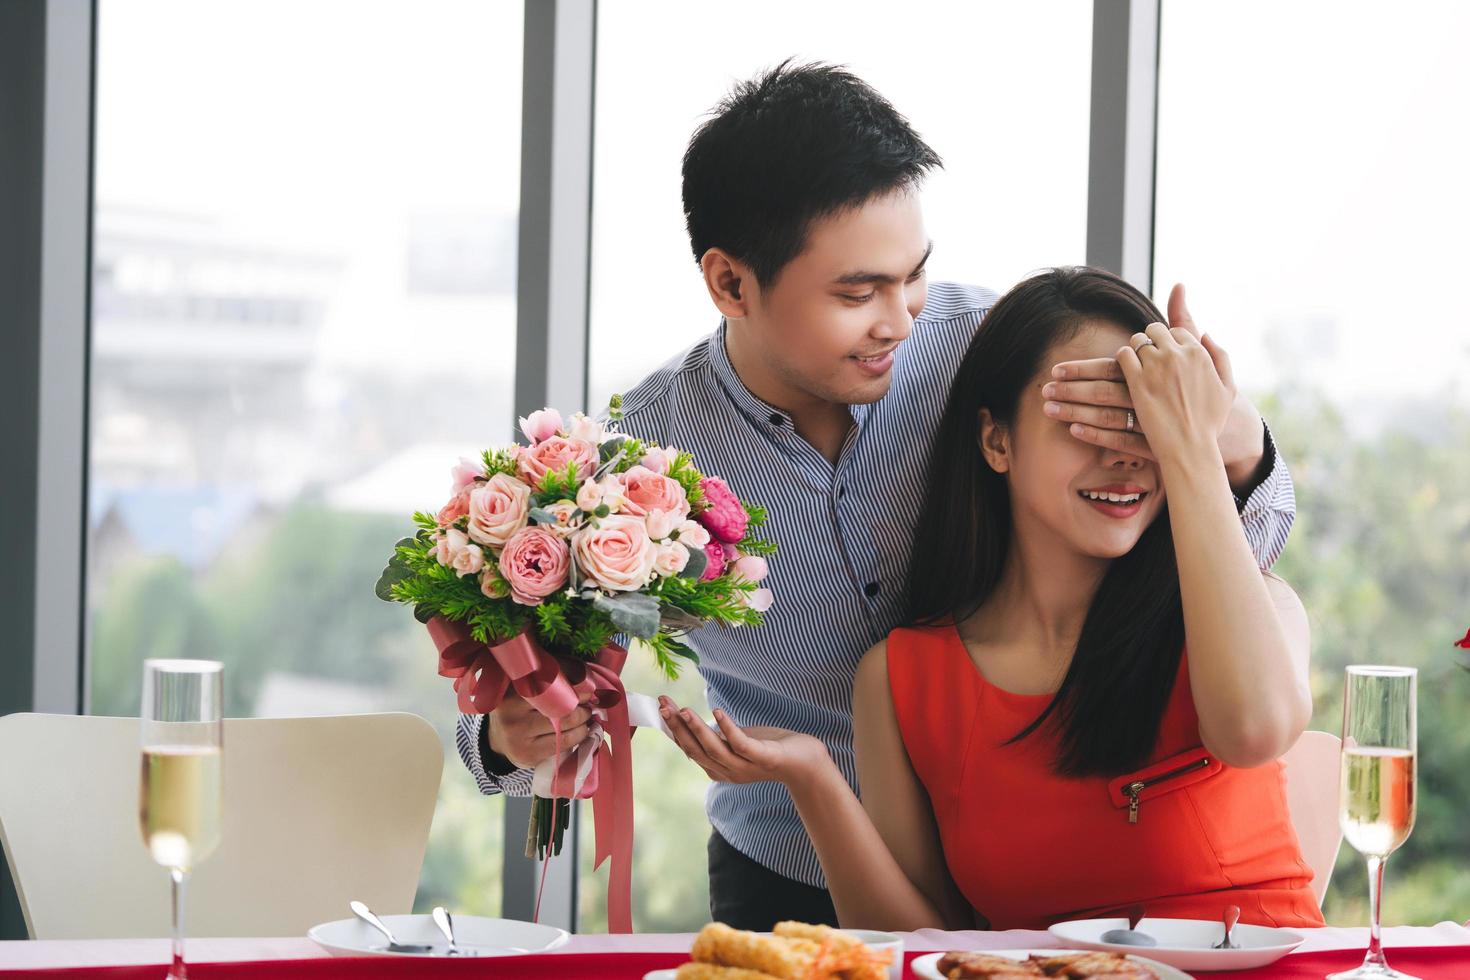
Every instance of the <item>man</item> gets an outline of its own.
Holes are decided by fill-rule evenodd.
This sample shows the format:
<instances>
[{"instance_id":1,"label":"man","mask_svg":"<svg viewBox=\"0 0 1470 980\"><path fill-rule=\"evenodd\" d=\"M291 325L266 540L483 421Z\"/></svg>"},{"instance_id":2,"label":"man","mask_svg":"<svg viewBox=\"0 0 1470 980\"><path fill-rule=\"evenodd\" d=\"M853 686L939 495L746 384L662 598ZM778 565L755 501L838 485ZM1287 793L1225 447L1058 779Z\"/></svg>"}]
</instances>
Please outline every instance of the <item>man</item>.
<instances>
[{"instance_id":1,"label":"man","mask_svg":"<svg viewBox=\"0 0 1470 980\"><path fill-rule=\"evenodd\" d=\"M881 96L843 69L786 64L735 88L693 136L683 162L683 197L691 245L722 324L716 332L648 377L624 398L623 432L690 451L703 469L721 474L742 497L770 509L769 533L781 546L767 581L777 600L760 629L706 630L692 636L711 703L741 725L770 725L818 735L855 786L850 701L853 672L864 651L900 622L915 517L931 439L958 364L996 295L986 289L926 281L929 250L917 190L939 158ZM736 927L763 930L780 919L836 923L819 864L788 794L777 783L715 784L708 797L711 916ZM1220 444L1258 561L1269 566L1283 546L1295 511L1291 483L1254 408L1239 398ZM527 793L530 768L554 751L550 724L514 698L486 718L464 716L459 731L460 752L484 792ZM1052 412L1086 442L1146 455L1115 361L1065 364L1064 376L1041 392ZM1177 287L1168 311L1173 326L1193 327ZM573 741L585 731L585 709L564 720Z\"/></svg>"}]
</instances>

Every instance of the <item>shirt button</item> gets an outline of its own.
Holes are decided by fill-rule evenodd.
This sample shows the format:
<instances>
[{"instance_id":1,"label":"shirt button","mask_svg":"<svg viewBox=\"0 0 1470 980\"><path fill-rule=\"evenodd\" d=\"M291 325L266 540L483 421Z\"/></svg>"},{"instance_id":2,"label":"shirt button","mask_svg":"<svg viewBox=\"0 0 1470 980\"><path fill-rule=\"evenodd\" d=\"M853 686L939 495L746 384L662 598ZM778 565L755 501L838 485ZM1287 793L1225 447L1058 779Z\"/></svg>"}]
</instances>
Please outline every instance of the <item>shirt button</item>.
<instances>
[{"instance_id":1,"label":"shirt button","mask_svg":"<svg viewBox=\"0 0 1470 980\"><path fill-rule=\"evenodd\" d=\"M869 582L864 590L866 595L871 598L877 596L880 590L880 583L876 582Z\"/></svg>"},{"instance_id":2,"label":"shirt button","mask_svg":"<svg viewBox=\"0 0 1470 980\"><path fill-rule=\"evenodd\" d=\"M780 414L772 413L769 418L769 422L773 425L779 426L783 424L783 419Z\"/></svg>"},{"instance_id":3,"label":"shirt button","mask_svg":"<svg viewBox=\"0 0 1470 980\"><path fill-rule=\"evenodd\" d=\"M845 485L839 485L837 492L837 497L842 498L845 494Z\"/></svg>"}]
</instances>

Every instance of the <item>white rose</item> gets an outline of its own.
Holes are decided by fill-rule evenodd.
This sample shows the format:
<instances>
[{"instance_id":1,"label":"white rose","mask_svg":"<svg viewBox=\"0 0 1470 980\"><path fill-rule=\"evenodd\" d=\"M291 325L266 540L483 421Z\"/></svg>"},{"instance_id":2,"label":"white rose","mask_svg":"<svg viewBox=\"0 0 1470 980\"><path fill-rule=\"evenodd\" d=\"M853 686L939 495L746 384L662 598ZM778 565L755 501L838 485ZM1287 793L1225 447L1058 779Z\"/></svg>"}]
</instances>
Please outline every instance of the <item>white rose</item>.
<instances>
[{"instance_id":1,"label":"white rose","mask_svg":"<svg viewBox=\"0 0 1470 980\"><path fill-rule=\"evenodd\" d=\"M703 549L711 540L708 530L701 524L693 520L685 520L678 528L678 538L679 542L693 549Z\"/></svg>"},{"instance_id":2,"label":"white rose","mask_svg":"<svg viewBox=\"0 0 1470 980\"><path fill-rule=\"evenodd\" d=\"M609 508L610 513L616 514L621 510L626 502L622 483L615 474L608 473L598 484L601 495L601 503Z\"/></svg>"},{"instance_id":3,"label":"white rose","mask_svg":"<svg viewBox=\"0 0 1470 980\"><path fill-rule=\"evenodd\" d=\"M476 544L467 544L454 555L450 564L460 577L479 573L483 567L484 561L484 555L482 549ZM453 533L461 533L457 531Z\"/></svg>"},{"instance_id":4,"label":"white rose","mask_svg":"<svg viewBox=\"0 0 1470 980\"><path fill-rule=\"evenodd\" d=\"M599 446L605 437L605 432L598 421L579 412L572 416L567 428L569 438L588 442Z\"/></svg>"},{"instance_id":5,"label":"white rose","mask_svg":"<svg viewBox=\"0 0 1470 980\"><path fill-rule=\"evenodd\" d=\"M601 505L603 498L602 488L594 481L589 479L582 484L576 496L576 505L585 512L591 513Z\"/></svg>"},{"instance_id":6,"label":"white rose","mask_svg":"<svg viewBox=\"0 0 1470 980\"><path fill-rule=\"evenodd\" d=\"M676 542L668 542L659 546L655 557L654 568L655 574L665 577L675 576L681 573L687 565L690 556L688 551L683 545Z\"/></svg>"},{"instance_id":7,"label":"white rose","mask_svg":"<svg viewBox=\"0 0 1470 980\"><path fill-rule=\"evenodd\" d=\"M675 511L667 511L660 509L653 509L645 517L645 523L649 537L656 541L661 541L670 536L676 527L680 526L684 516Z\"/></svg>"}]
</instances>

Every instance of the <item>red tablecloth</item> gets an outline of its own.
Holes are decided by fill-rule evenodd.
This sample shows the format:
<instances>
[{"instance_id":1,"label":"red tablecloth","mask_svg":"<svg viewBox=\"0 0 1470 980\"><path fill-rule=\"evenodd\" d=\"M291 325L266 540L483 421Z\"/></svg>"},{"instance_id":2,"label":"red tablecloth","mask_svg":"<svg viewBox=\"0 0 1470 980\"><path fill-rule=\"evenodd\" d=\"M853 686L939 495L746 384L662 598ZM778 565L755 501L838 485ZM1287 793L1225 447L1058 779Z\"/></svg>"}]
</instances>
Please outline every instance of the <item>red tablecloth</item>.
<instances>
[{"instance_id":1,"label":"red tablecloth","mask_svg":"<svg viewBox=\"0 0 1470 980\"><path fill-rule=\"evenodd\" d=\"M255 962L190 964L189 972L192 980L406 980L410 978L515 978L519 980L639 980L649 971L676 966L688 960L686 955L665 953L601 953L593 954L566 954L469 960L391 960L383 958L341 958ZM1331 972L1346 969L1361 962L1362 950L1344 950L1293 954L1268 967L1230 973L1201 974L1210 977L1229 977L1233 980L1320 980ZM1391 965L1424 980L1470 980L1470 947L1439 947L1395 948L1389 951ZM34 970L0 970L0 979L31 977L41 980L159 980L165 971L163 965ZM910 953L905 959L910 962L919 954Z\"/></svg>"}]
</instances>

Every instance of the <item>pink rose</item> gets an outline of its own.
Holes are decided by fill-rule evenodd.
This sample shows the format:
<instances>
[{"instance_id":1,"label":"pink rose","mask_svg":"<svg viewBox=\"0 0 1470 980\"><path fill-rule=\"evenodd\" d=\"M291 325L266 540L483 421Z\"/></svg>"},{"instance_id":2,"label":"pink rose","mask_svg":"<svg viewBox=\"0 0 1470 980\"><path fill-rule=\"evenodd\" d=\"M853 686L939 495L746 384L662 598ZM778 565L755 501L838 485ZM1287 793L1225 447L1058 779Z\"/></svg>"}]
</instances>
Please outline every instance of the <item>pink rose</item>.
<instances>
[{"instance_id":1,"label":"pink rose","mask_svg":"<svg viewBox=\"0 0 1470 980\"><path fill-rule=\"evenodd\" d=\"M687 565L690 557L689 552L684 546L676 542L669 542L658 546L654 564L654 570L657 575L665 577L675 576L681 573Z\"/></svg>"},{"instance_id":2,"label":"pink rose","mask_svg":"<svg viewBox=\"0 0 1470 980\"><path fill-rule=\"evenodd\" d=\"M472 486L476 481L484 478L485 472L483 461L462 456L451 471L452 485L452 492L456 494Z\"/></svg>"},{"instance_id":3,"label":"pink rose","mask_svg":"<svg viewBox=\"0 0 1470 980\"><path fill-rule=\"evenodd\" d=\"M700 483L706 508L697 516L714 537L723 542L732 543L740 541L745 535L748 524L748 515L738 499L726 484L719 477L704 477Z\"/></svg>"},{"instance_id":4,"label":"pink rose","mask_svg":"<svg viewBox=\"0 0 1470 980\"><path fill-rule=\"evenodd\" d=\"M578 508L575 502L568 500L563 500L549 505L544 509L556 519L556 523L552 525L543 525L564 539L569 538L571 534L580 529L583 522L576 519Z\"/></svg>"},{"instance_id":5,"label":"pink rose","mask_svg":"<svg viewBox=\"0 0 1470 980\"><path fill-rule=\"evenodd\" d=\"M519 604L534 606L566 584L570 565L570 554L567 544L553 532L539 525L522 529L508 541L500 556L499 570L510 590L511 598Z\"/></svg>"},{"instance_id":6,"label":"pink rose","mask_svg":"<svg viewBox=\"0 0 1470 980\"><path fill-rule=\"evenodd\" d=\"M702 549L711 542L711 537L707 529L696 521L686 519L677 529L678 539L681 543L692 549Z\"/></svg>"},{"instance_id":7,"label":"pink rose","mask_svg":"<svg viewBox=\"0 0 1470 980\"><path fill-rule=\"evenodd\" d=\"M739 558L733 565L732 572L734 576L748 582L757 583L763 580L768 573L768 565L763 557L746 555Z\"/></svg>"},{"instance_id":8,"label":"pink rose","mask_svg":"<svg viewBox=\"0 0 1470 980\"><path fill-rule=\"evenodd\" d=\"M758 589L744 594L745 605L759 612L766 612L773 603L773 593L768 589Z\"/></svg>"},{"instance_id":9,"label":"pink rose","mask_svg":"<svg viewBox=\"0 0 1470 980\"><path fill-rule=\"evenodd\" d=\"M519 424L522 431L533 446L545 441L556 435L562 429L563 421L559 413L554 409L549 408L533 412L527 417L519 418Z\"/></svg>"},{"instance_id":10,"label":"pink rose","mask_svg":"<svg viewBox=\"0 0 1470 980\"><path fill-rule=\"evenodd\" d=\"M489 480L470 492L468 534L475 542L495 548L503 547L510 538L527 524L531 489L520 481L504 473L498 473Z\"/></svg>"},{"instance_id":11,"label":"pink rose","mask_svg":"<svg viewBox=\"0 0 1470 980\"><path fill-rule=\"evenodd\" d=\"M676 512L656 508L649 511L645 518L645 523L649 537L656 541L661 541L671 535L676 528L680 526L684 516Z\"/></svg>"},{"instance_id":12,"label":"pink rose","mask_svg":"<svg viewBox=\"0 0 1470 980\"><path fill-rule=\"evenodd\" d=\"M440 527L445 527L454 523L460 518L466 516L469 511L469 500L474 482L460 490L437 512L436 519Z\"/></svg>"},{"instance_id":13,"label":"pink rose","mask_svg":"<svg viewBox=\"0 0 1470 980\"><path fill-rule=\"evenodd\" d=\"M656 554L655 544L648 538L643 518L630 516L614 516L600 519L595 526L591 524L574 535L572 541L578 567L596 587L614 591L634 591L646 585L652 572Z\"/></svg>"},{"instance_id":14,"label":"pink rose","mask_svg":"<svg viewBox=\"0 0 1470 980\"><path fill-rule=\"evenodd\" d=\"M518 474L530 485L539 488L543 479L548 472L563 473L571 463L576 465L576 479L580 481L591 477L597 468L599 459L597 446L590 443L553 435L524 452L518 461Z\"/></svg>"},{"instance_id":15,"label":"pink rose","mask_svg":"<svg viewBox=\"0 0 1470 980\"><path fill-rule=\"evenodd\" d=\"M625 501L623 513L645 516L655 509L677 513L679 524L689 513L689 505L682 486L676 481L660 474L638 464L620 475Z\"/></svg>"},{"instance_id":16,"label":"pink rose","mask_svg":"<svg viewBox=\"0 0 1470 980\"><path fill-rule=\"evenodd\" d=\"M722 543L715 541L709 541L704 548L707 558L707 565L700 577L700 581L711 581L719 577L725 571L726 559Z\"/></svg>"}]
</instances>

